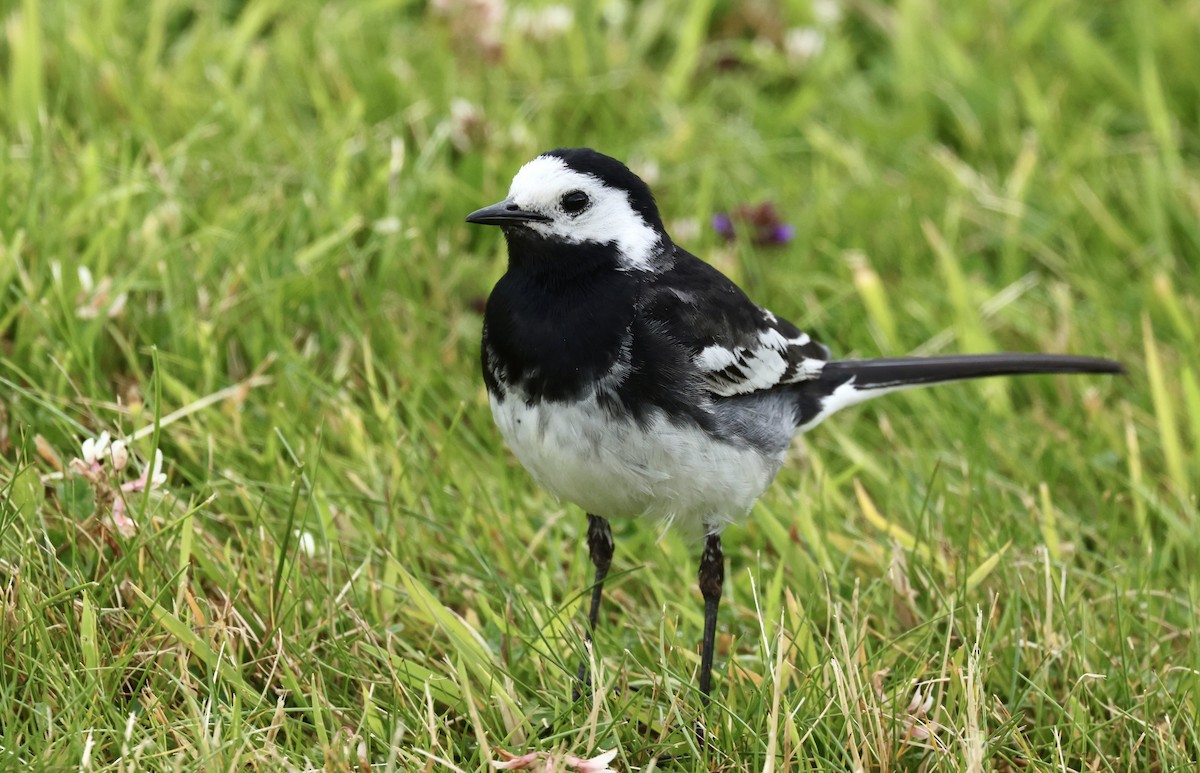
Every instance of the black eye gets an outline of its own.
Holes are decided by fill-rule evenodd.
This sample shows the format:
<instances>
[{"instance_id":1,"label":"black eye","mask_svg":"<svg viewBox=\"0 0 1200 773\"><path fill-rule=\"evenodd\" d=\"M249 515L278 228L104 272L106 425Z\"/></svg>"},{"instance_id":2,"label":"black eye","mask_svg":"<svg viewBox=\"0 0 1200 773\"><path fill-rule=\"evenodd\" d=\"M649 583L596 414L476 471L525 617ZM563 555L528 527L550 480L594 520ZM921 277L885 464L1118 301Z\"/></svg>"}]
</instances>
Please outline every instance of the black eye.
<instances>
[{"instance_id":1,"label":"black eye","mask_svg":"<svg viewBox=\"0 0 1200 773\"><path fill-rule=\"evenodd\" d=\"M560 202L561 207L566 213L573 214L579 213L589 206L590 200L586 193L576 190L564 194Z\"/></svg>"}]
</instances>

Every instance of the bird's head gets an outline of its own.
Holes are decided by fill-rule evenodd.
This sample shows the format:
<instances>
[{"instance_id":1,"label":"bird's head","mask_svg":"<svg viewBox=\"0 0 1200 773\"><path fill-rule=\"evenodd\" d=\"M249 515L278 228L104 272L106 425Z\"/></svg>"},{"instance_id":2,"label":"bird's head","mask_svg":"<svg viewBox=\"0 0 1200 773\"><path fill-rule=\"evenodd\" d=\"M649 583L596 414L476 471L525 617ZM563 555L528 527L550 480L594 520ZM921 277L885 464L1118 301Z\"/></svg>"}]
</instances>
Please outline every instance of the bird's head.
<instances>
[{"instance_id":1,"label":"bird's head","mask_svg":"<svg viewBox=\"0 0 1200 773\"><path fill-rule=\"evenodd\" d=\"M472 213L465 219L471 223L500 226L508 237L511 254L515 241L537 240L552 245L604 245L616 250L619 266L628 269L648 269L669 241L650 190L642 180L619 161L590 149L553 149L524 164L515 176L505 200Z\"/></svg>"}]
</instances>

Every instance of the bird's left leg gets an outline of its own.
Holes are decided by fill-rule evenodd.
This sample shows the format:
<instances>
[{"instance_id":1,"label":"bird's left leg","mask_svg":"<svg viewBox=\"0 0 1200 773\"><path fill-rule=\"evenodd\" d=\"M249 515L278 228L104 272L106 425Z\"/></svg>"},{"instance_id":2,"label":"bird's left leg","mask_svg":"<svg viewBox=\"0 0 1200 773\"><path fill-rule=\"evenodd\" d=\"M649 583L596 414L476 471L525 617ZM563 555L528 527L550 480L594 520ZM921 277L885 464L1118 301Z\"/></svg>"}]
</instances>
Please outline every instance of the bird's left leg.
<instances>
[{"instance_id":1,"label":"bird's left leg","mask_svg":"<svg viewBox=\"0 0 1200 773\"><path fill-rule=\"evenodd\" d=\"M705 603L704 628L699 679L699 685L704 705L708 706L711 683L711 675L718 611L724 578L724 558L719 534L713 533L706 537L704 550L702 554L698 573L699 585Z\"/></svg>"},{"instance_id":2,"label":"bird's left leg","mask_svg":"<svg viewBox=\"0 0 1200 773\"><path fill-rule=\"evenodd\" d=\"M587 538L591 560L595 568L595 572L589 616L589 625L586 637L587 642L591 643L597 625L604 581L610 567L614 549L613 539L607 519L589 513ZM588 672L588 660L586 655L579 668L577 678L577 684L573 692L573 699L578 700L584 688L590 688L590 678Z\"/></svg>"}]
</instances>

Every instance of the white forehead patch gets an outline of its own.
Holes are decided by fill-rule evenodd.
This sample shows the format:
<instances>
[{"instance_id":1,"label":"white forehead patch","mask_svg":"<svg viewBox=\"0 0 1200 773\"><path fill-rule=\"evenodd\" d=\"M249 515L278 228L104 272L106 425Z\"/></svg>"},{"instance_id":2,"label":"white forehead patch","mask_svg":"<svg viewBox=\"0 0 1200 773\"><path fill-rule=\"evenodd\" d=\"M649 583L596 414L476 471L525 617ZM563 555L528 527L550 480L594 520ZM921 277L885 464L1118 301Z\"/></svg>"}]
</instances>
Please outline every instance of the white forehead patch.
<instances>
[{"instance_id":1,"label":"white forehead patch","mask_svg":"<svg viewBox=\"0 0 1200 773\"><path fill-rule=\"evenodd\" d=\"M592 242L616 244L624 267L634 269L649 269L662 248L660 235L632 206L626 192L606 185L598 178L569 168L563 160L555 156L539 156L523 166L513 179L508 197L522 209L546 215L551 219L547 222L531 222L528 227L546 237L572 243ZM590 204L584 211L574 214L566 213L561 207L562 195L575 190L584 192L590 198Z\"/></svg>"}]
</instances>

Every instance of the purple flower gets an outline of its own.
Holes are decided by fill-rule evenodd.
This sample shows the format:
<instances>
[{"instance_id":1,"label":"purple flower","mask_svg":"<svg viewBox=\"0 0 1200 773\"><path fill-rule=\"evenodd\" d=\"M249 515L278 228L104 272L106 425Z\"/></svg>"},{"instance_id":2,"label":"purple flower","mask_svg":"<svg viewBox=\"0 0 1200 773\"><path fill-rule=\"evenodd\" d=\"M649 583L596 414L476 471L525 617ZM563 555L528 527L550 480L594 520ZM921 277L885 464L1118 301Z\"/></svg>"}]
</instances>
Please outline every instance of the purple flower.
<instances>
[{"instance_id":1,"label":"purple flower","mask_svg":"<svg viewBox=\"0 0 1200 773\"><path fill-rule=\"evenodd\" d=\"M741 204L734 208L732 214L720 213L713 216L712 225L717 234L726 240L731 241L741 234L757 245L780 245L788 243L795 237L795 227L783 222L773 204L768 201L757 205Z\"/></svg>"},{"instance_id":2,"label":"purple flower","mask_svg":"<svg viewBox=\"0 0 1200 773\"><path fill-rule=\"evenodd\" d=\"M726 240L733 240L734 236L733 222L729 215L724 213L719 213L713 216L712 223L713 227L717 234Z\"/></svg>"},{"instance_id":3,"label":"purple flower","mask_svg":"<svg viewBox=\"0 0 1200 773\"><path fill-rule=\"evenodd\" d=\"M795 227L789 224L781 224L776 226L771 233L769 243L785 244L791 241L795 234Z\"/></svg>"}]
</instances>

